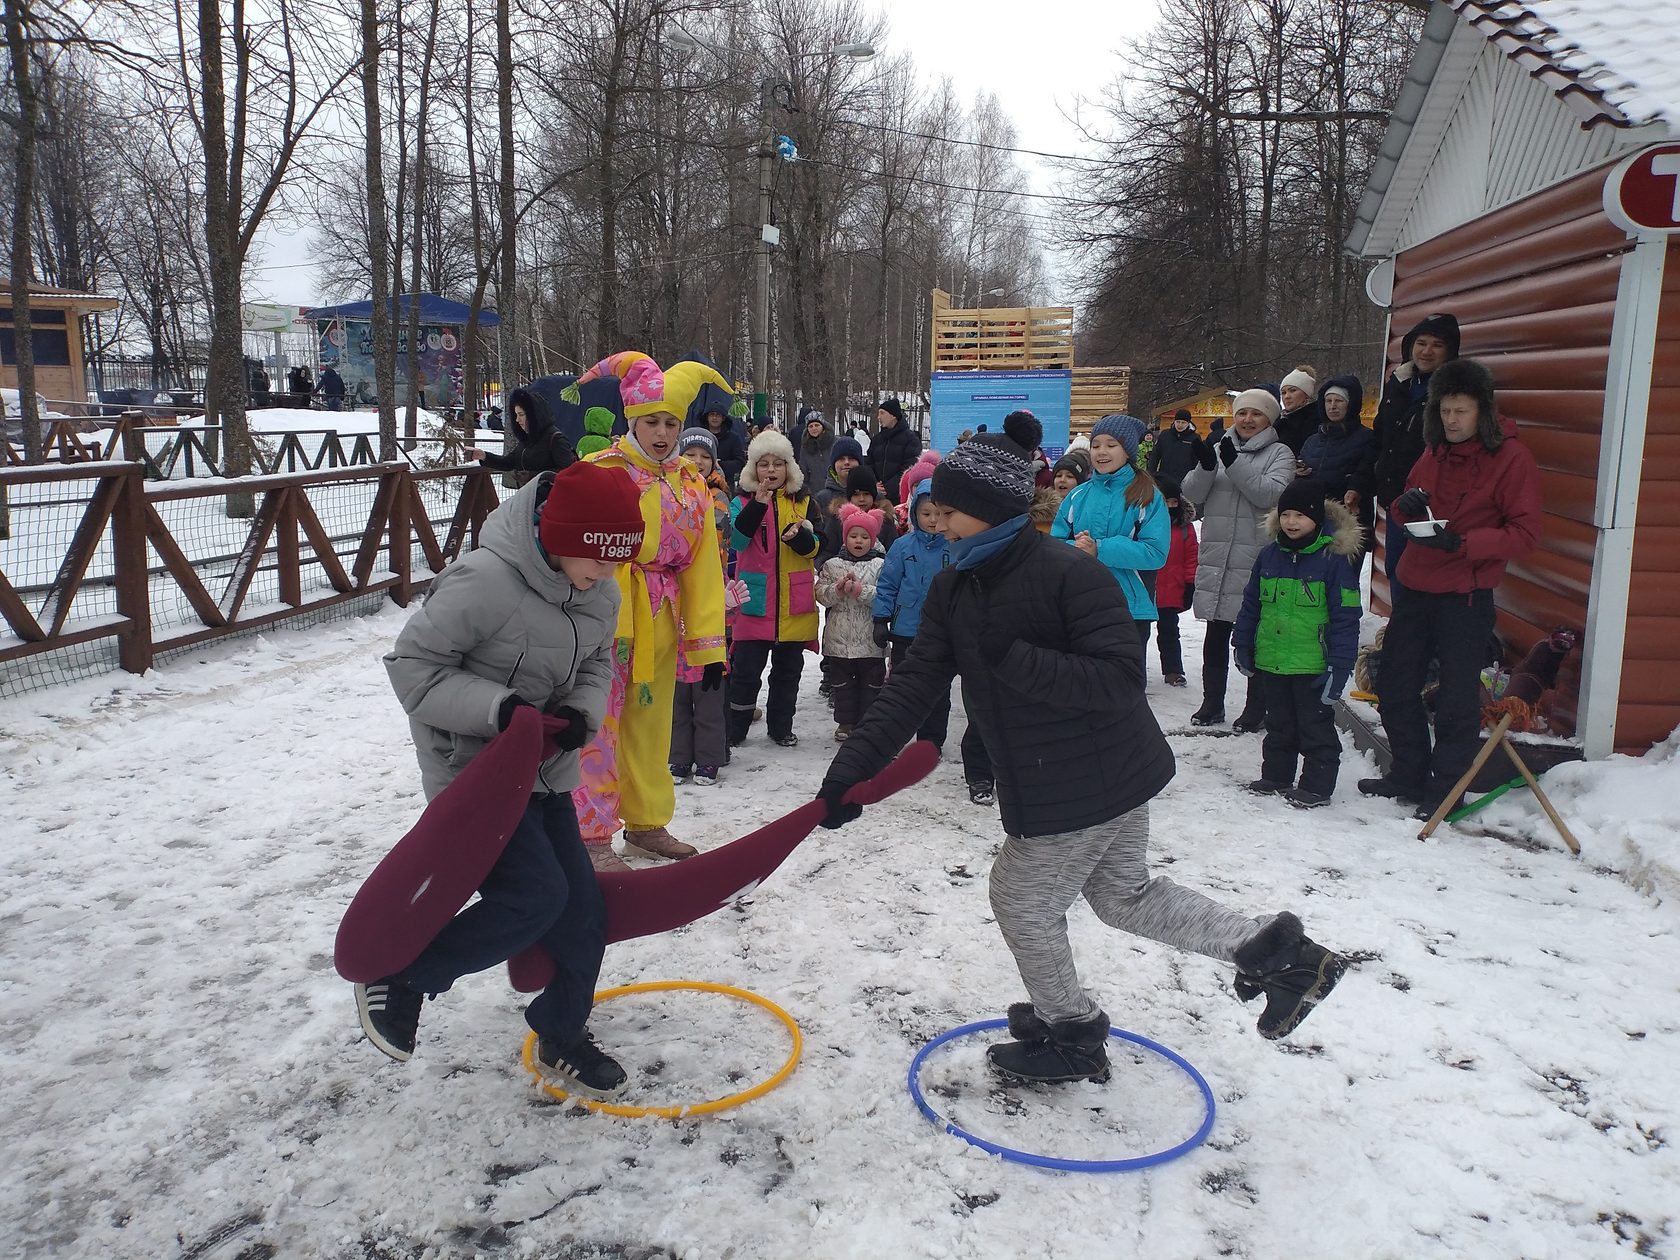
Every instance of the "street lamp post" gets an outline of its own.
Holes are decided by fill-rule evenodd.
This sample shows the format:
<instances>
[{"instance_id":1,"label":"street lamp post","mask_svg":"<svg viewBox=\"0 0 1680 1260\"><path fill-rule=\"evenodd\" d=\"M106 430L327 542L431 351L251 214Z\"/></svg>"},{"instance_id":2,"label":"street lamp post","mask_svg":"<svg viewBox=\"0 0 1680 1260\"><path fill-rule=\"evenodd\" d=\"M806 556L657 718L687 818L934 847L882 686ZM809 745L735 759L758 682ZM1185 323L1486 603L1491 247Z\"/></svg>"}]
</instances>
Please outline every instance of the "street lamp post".
<instances>
[{"instance_id":1,"label":"street lamp post","mask_svg":"<svg viewBox=\"0 0 1680 1260\"><path fill-rule=\"evenodd\" d=\"M794 112L792 84L783 78L766 78L761 82L759 104L758 187L758 236L755 246L754 302L751 340L753 415L758 421L768 415L768 386L770 366L770 316L772 251L779 243L779 229L771 223L774 164L778 157L777 134L773 122L772 105L790 113ZM674 47L690 51L703 48L724 60L723 53L674 22L667 29L665 39ZM865 43L847 43L834 46L827 52L861 61L872 59L877 51Z\"/></svg>"}]
</instances>

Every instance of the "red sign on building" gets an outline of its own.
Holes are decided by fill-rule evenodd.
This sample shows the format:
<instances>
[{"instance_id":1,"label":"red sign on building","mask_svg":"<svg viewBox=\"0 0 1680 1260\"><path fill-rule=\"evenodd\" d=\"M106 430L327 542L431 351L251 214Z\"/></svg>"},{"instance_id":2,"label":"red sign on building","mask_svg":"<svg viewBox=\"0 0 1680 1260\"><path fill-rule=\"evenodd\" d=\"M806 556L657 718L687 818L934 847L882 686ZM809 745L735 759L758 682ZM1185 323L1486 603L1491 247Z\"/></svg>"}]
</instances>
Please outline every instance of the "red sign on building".
<instances>
[{"instance_id":1,"label":"red sign on building","mask_svg":"<svg viewBox=\"0 0 1680 1260\"><path fill-rule=\"evenodd\" d=\"M1667 143L1654 146L1629 156L1613 169L1606 180L1604 192L1604 211L1613 222L1636 235L1680 233L1680 143Z\"/></svg>"}]
</instances>

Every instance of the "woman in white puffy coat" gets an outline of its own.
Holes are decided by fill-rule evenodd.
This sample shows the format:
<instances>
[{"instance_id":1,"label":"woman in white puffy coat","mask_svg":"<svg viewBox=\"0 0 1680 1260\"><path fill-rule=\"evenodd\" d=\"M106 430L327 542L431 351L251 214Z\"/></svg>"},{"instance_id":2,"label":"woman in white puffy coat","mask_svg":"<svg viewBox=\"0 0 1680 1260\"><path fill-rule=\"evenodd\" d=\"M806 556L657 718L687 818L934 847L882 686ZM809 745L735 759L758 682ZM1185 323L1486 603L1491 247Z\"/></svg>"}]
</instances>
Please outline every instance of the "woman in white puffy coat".
<instances>
[{"instance_id":1,"label":"woman in white puffy coat","mask_svg":"<svg viewBox=\"0 0 1680 1260\"><path fill-rule=\"evenodd\" d=\"M1232 634L1252 568L1267 543L1266 518L1295 474L1295 457L1273 428L1281 410L1278 401L1264 389L1249 389L1234 399L1232 426L1216 443L1205 439L1197 446L1198 464L1183 480L1183 495L1202 506L1199 559L1193 604L1196 617L1207 623L1203 657L1203 702L1191 720L1198 727L1223 723ZM1257 731L1264 726L1264 703L1251 681L1243 712L1232 726L1238 731Z\"/></svg>"}]
</instances>

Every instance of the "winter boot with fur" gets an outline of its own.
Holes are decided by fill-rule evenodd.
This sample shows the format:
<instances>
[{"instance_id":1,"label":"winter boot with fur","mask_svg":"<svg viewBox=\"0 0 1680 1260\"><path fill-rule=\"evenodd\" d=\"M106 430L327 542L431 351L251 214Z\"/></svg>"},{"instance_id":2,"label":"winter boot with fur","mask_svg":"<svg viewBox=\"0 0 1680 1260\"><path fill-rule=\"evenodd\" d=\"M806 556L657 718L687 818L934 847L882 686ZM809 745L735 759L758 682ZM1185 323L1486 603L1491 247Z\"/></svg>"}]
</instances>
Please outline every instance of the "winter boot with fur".
<instances>
[{"instance_id":1,"label":"winter boot with fur","mask_svg":"<svg viewBox=\"0 0 1680 1260\"><path fill-rule=\"evenodd\" d=\"M1086 1019L1054 1022L1045 1025L1048 1036L1042 1040L1018 1040L996 1044L988 1048L987 1057L994 1068L1002 1074L1029 1082L1054 1083L1087 1080L1103 1084L1110 1076L1106 1046L1110 1023L1105 1013L1099 1011ZM1033 1019L1045 1023L1034 1014Z\"/></svg>"},{"instance_id":2,"label":"winter boot with fur","mask_svg":"<svg viewBox=\"0 0 1680 1260\"><path fill-rule=\"evenodd\" d=\"M1018 1041L1029 1042L1041 1042L1050 1040L1050 1029L1048 1023L1038 1016L1031 1002L1012 1003L1007 1009L1008 1032Z\"/></svg>"},{"instance_id":3,"label":"winter boot with fur","mask_svg":"<svg viewBox=\"0 0 1680 1260\"><path fill-rule=\"evenodd\" d=\"M1244 1002L1264 993L1267 1003L1257 1022L1257 1030L1268 1041L1288 1036L1335 986L1347 966L1344 959L1307 938L1299 918L1291 912L1281 913L1235 951L1236 977L1233 988Z\"/></svg>"}]
</instances>

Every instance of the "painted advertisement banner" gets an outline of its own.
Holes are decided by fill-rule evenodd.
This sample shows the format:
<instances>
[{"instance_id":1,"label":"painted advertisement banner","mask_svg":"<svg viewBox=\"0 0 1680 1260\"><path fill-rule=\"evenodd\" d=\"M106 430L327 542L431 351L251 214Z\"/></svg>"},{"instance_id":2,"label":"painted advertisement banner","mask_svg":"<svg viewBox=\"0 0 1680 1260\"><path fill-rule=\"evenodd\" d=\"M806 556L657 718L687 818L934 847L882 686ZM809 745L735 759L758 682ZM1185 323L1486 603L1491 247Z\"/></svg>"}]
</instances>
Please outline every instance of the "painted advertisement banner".
<instances>
[{"instance_id":1,"label":"painted advertisement banner","mask_svg":"<svg viewBox=\"0 0 1680 1260\"><path fill-rule=\"evenodd\" d=\"M1054 460L1064 452L1070 439L1072 372L1065 370L1001 372L967 371L932 373L930 389L931 413L931 445L942 452L953 450L963 430L977 430L984 424L989 432L1001 432L1004 417L1019 408L1031 411L1043 427L1045 452Z\"/></svg>"},{"instance_id":2,"label":"painted advertisement banner","mask_svg":"<svg viewBox=\"0 0 1680 1260\"><path fill-rule=\"evenodd\" d=\"M346 384L348 407L370 407L377 402L370 321L337 319L317 320L321 366L334 366ZM448 325L421 325L419 330L418 385L420 405L433 409L460 405L463 387L460 328ZM408 339L406 326L396 329L397 351L396 374L396 402L400 407L409 401L407 374Z\"/></svg>"}]
</instances>

